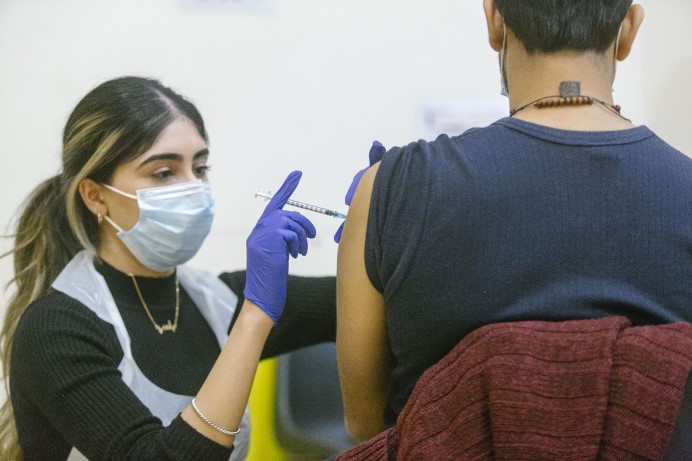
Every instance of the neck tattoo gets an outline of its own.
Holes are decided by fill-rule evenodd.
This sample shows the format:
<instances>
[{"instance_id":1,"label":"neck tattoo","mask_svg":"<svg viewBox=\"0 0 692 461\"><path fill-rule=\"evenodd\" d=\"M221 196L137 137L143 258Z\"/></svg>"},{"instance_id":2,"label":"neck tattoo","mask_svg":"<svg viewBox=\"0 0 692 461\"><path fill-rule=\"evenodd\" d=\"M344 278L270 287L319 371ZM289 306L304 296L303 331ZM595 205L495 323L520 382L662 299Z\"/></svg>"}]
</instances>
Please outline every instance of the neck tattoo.
<instances>
[{"instance_id":1,"label":"neck tattoo","mask_svg":"<svg viewBox=\"0 0 692 461\"><path fill-rule=\"evenodd\" d=\"M555 95L543 97L519 107L510 111L510 116L514 116L518 112L533 106L538 109L568 106L591 105L595 103L600 104L611 112L625 120L632 122L620 114L621 108L619 105L613 105L599 99L581 94L580 82L572 81L564 81L560 83L559 95Z\"/></svg>"},{"instance_id":2,"label":"neck tattoo","mask_svg":"<svg viewBox=\"0 0 692 461\"><path fill-rule=\"evenodd\" d=\"M175 315L173 324L168 318L166 325L159 325L154 319L144 299L137 283L136 278L133 274L129 274L133 281L137 293L141 303L147 315L157 332L161 335L165 332L169 331L175 333L177 328L179 313L179 283L177 277L175 282L176 292Z\"/></svg>"}]
</instances>

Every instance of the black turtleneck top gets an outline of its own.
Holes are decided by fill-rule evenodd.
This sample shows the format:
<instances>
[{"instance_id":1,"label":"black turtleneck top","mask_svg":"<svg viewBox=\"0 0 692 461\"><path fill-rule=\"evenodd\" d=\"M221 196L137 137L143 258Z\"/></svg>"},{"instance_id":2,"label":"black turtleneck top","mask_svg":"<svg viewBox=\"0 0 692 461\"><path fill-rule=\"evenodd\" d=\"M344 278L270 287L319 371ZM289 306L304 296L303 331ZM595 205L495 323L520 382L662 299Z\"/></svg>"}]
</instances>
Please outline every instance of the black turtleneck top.
<instances>
[{"instance_id":1,"label":"black turtleneck top","mask_svg":"<svg viewBox=\"0 0 692 461\"><path fill-rule=\"evenodd\" d=\"M88 307L60 292L54 291L30 305L20 321L15 334L10 369L10 395L25 461L65 460L74 446L90 460L227 460L232 450L217 444L198 433L178 416L168 427L164 427L124 384L117 369L123 354L113 327L100 319ZM207 376L221 349L213 332L184 289L180 287L180 309L176 333L158 334L144 310L131 277L102 262L95 261L96 268L104 277L122 317L131 340L131 348L135 361L144 374L159 387L176 394L195 395ZM335 277L305 277L289 276L286 308L278 324L272 331L263 352L263 359L302 347L335 339ZM159 326L175 319L175 274L165 278L136 277L143 299ZM244 271L220 274L221 278L238 297L237 315L243 301Z\"/></svg>"}]
</instances>

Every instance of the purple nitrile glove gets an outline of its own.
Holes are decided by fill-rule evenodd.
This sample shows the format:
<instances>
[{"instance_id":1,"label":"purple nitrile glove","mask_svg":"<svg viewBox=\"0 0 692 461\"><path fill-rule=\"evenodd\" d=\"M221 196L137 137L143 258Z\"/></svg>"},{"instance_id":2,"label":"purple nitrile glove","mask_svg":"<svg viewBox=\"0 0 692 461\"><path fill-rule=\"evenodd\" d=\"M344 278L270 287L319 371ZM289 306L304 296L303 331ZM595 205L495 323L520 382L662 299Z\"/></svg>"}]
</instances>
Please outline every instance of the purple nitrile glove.
<instances>
[{"instance_id":1,"label":"purple nitrile glove","mask_svg":"<svg viewBox=\"0 0 692 461\"><path fill-rule=\"evenodd\" d=\"M357 187L364 173L373 165L381 160L386 150L382 144L378 141L374 141L369 152L369 166L359 171L354 177L345 197L345 204L349 206L351 202ZM339 244L344 224L343 222L337 230L334 236L334 241Z\"/></svg>"},{"instance_id":2,"label":"purple nitrile glove","mask_svg":"<svg viewBox=\"0 0 692 461\"><path fill-rule=\"evenodd\" d=\"M316 234L315 228L309 220L298 212L286 211L282 209L297 186L302 175L300 171L291 172L283 184L268 204L247 240L247 272L244 296L263 310L276 324L283 311L286 299L289 254L295 258L300 254L306 255L308 248L307 238L314 238Z\"/></svg>"}]
</instances>

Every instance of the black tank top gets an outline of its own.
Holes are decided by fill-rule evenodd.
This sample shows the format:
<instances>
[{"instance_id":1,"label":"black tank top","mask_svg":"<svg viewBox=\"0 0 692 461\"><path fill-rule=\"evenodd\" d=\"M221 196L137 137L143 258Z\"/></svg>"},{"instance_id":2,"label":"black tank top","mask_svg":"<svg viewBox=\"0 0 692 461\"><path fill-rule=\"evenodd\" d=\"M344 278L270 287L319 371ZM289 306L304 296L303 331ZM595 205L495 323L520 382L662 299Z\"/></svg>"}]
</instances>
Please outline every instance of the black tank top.
<instances>
[{"instance_id":1,"label":"black tank top","mask_svg":"<svg viewBox=\"0 0 692 461\"><path fill-rule=\"evenodd\" d=\"M581 132L558 130L508 118L481 129L474 129L456 137L441 136L433 142L422 141L387 152L374 182L365 247L366 270L373 285L384 294L389 335L396 364L392 375L398 387L387 411L386 422L393 424L421 374L471 331L487 323L523 320L563 320L599 317L614 314L627 316L636 325L692 320L692 160L663 142L646 127L610 132Z\"/></svg>"}]
</instances>

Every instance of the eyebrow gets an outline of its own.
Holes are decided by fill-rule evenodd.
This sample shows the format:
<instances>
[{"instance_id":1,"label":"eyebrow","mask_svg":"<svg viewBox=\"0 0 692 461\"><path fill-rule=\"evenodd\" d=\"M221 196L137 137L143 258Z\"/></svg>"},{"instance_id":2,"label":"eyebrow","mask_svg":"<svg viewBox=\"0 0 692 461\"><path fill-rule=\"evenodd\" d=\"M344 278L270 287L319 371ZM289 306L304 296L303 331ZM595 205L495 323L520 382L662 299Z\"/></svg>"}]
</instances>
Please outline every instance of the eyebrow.
<instances>
[{"instance_id":1,"label":"eyebrow","mask_svg":"<svg viewBox=\"0 0 692 461\"><path fill-rule=\"evenodd\" d=\"M179 162L183 162L183 157L181 154L173 153L161 153L150 156L137 166L138 169L152 162L163 160L171 160ZM209 148L205 148L194 154L193 160L195 160L202 156L209 155Z\"/></svg>"}]
</instances>

